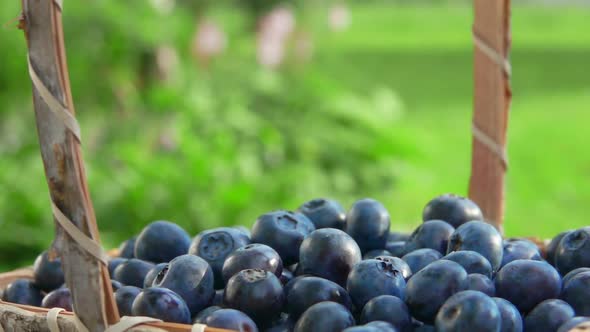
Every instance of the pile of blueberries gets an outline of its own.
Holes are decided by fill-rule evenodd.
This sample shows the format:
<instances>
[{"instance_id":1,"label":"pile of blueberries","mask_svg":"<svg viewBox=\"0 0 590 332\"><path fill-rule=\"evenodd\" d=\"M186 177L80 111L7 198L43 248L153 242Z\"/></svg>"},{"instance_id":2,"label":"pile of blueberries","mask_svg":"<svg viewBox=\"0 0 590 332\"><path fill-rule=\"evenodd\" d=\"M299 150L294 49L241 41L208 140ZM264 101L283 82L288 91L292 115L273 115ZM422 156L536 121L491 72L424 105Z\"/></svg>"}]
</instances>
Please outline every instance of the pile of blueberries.
<instances>
[{"instance_id":1,"label":"pile of blueberries","mask_svg":"<svg viewBox=\"0 0 590 332\"><path fill-rule=\"evenodd\" d=\"M281 210L267 213L257 219L251 230L240 226L215 228L201 232L193 240L179 225L159 220L146 226L140 234L120 245L120 256L111 260L108 265L119 311L122 316L150 316L164 321L189 324L196 323L238 331L300 332L453 331L515 332L520 331L564 332L590 319L590 290L590 226L560 233L541 251L534 242L521 238L504 240L497 229L484 221L480 208L472 200L449 194L436 197L423 210L423 223L411 234L390 232L390 215L382 204L372 199L360 199L346 212L340 204L331 199L315 199L305 203L295 212ZM64 278L59 259L50 261L45 251L34 263L35 280L16 280L3 291L2 300L38 306L72 309L70 291L63 285Z\"/></svg>"}]
</instances>

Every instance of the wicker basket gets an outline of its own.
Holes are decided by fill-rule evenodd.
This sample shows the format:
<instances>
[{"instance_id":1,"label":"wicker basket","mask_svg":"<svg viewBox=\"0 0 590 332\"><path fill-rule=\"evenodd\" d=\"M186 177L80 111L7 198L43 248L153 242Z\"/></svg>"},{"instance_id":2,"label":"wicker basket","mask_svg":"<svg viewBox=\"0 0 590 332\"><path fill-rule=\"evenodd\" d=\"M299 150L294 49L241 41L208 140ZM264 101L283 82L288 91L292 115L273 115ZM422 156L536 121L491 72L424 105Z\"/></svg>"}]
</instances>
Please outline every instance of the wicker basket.
<instances>
[{"instance_id":1,"label":"wicker basket","mask_svg":"<svg viewBox=\"0 0 590 332\"><path fill-rule=\"evenodd\" d=\"M22 0L23 11L19 27L24 30L29 50L29 72L33 85L33 98L41 151L51 198L56 230L56 237L53 246L62 258L66 282L71 291L76 313L50 311L46 309L9 303L0 301L0 331L87 331L96 332L113 329L120 320L114 299L108 272L104 263L107 258L101 249L97 225L87 186L83 160L80 153L80 132L75 117L67 68L62 26L62 0ZM508 113L511 97L510 84L510 65L507 60L510 43L510 0L474 0L475 18L473 30L475 48L474 55L474 78L475 92L474 101L472 171L469 190L469 195L482 209L488 221L501 229L504 207L504 175L508 165L505 150ZM200 331L215 332L228 331L199 325L195 326L156 322L140 322L133 326L115 331ZM32 278L32 267L0 274L0 290L12 281L21 278ZM571 331L583 331L583 325ZM540 248L544 248L543 241L537 241ZM590 323L584 327L590 329Z\"/></svg>"}]
</instances>

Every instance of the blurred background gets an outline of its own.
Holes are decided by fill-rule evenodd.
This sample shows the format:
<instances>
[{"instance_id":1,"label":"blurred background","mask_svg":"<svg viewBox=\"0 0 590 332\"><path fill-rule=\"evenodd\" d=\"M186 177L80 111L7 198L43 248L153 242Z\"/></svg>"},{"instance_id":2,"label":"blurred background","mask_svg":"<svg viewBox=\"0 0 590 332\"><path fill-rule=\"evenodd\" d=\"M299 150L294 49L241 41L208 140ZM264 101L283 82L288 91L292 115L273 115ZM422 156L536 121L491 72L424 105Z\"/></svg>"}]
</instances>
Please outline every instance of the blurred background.
<instances>
[{"instance_id":1,"label":"blurred background","mask_svg":"<svg viewBox=\"0 0 590 332\"><path fill-rule=\"evenodd\" d=\"M392 217L392 230L409 231L421 221L422 207L433 197L446 191L465 195L470 172L472 91L472 10L470 1L301 1L283 2L263 0L187 1L161 0L139 1L64 1L64 26L72 88L84 139L83 147L92 195L104 244L109 248L140 231L150 220L165 219L179 223L193 235L205 228L224 225L252 225L258 215L274 209L295 209L304 201L318 197L332 197L348 208L357 198L372 197L384 202ZM513 100L509 130L510 168L507 179L506 235L513 236L533 235L548 238L560 231L589 224L590 197L590 1L513 1ZM20 1L0 1L0 23L8 22L0 32L0 269L26 265L53 239L53 224L34 122L24 36L11 20L20 14Z\"/></svg>"}]
</instances>

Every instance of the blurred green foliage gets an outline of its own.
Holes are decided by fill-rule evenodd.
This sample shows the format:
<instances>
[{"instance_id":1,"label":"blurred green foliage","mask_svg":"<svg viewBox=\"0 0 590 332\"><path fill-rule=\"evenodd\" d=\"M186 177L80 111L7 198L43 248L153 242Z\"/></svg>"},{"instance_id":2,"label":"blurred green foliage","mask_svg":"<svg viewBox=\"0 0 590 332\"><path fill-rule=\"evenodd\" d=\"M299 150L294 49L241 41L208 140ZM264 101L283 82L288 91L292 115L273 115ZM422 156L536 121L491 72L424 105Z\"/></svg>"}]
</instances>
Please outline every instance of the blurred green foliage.
<instances>
[{"instance_id":1,"label":"blurred green foliage","mask_svg":"<svg viewBox=\"0 0 590 332\"><path fill-rule=\"evenodd\" d=\"M357 198L370 196L383 201L391 211L394 229L409 231L419 220L422 207L429 198L442 192L466 193L470 162L471 61L472 49L470 38L471 11L469 6L418 6L381 2L353 5L351 29L338 33L328 32L324 5L296 6L297 20L314 39L316 57L307 65L290 56L280 71L268 71L257 65L255 55L254 17L262 11L254 4L246 12L241 4L191 6L181 2L169 12L142 1L110 1L65 2L64 23L72 88L84 140L83 146L92 196L105 246L111 247L137 232L148 222L163 218L179 223L193 234L207 227L237 224L251 225L257 216L271 209L294 209L305 200L321 196L335 197L348 207ZM511 164L508 180L507 234L550 237L559 230L585 225L590 191L590 153L583 143L590 140L585 124L590 118L590 45L590 35L579 33L590 19L589 13L568 7L558 9L518 7L514 10L513 86L515 94L509 137ZM18 30L3 29L0 38L0 268L30 263L36 253L51 242L53 227L35 130L26 65L24 37ZM222 56L203 67L192 57L190 41L203 12L222 26L228 34L229 46ZM157 69L157 53L163 46L177 51L178 64L163 74ZM18 15L19 2L7 1L0 3L0 23Z\"/></svg>"}]
</instances>

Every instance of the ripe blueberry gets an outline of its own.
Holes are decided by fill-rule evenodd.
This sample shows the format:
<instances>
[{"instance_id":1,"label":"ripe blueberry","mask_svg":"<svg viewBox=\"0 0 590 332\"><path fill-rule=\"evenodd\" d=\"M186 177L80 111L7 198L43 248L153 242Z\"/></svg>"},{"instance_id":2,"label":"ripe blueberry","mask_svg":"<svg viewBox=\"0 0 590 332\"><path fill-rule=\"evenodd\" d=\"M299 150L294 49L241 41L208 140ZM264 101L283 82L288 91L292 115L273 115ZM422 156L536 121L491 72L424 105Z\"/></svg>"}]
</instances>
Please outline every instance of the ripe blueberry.
<instances>
[{"instance_id":1,"label":"ripe blueberry","mask_svg":"<svg viewBox=\"0 0 590 332\"><path fill-rule=\"evenodd\" d=\"M50 292L44 297L42 301L41 306L45 308L56 308L54 307L62 308L68 311L72 311L72 302L71 293L68 288L59 288Z\"/></svg>"},{"instance_id":2,"label":"ripe blueberry","mask_svg":"<svg viewBox=\"0 0 590 332\"><path fill-rule=\"evenodd\" d=\"M507 264L496 274L495 279L496 294L512 303L523 313L527 313L543 300L555 298L559 295L562 283L558 272L550 265L544 261L522 260L516 260Z\"/></svg>"},{"instance_id":3,"label":"ripe blueberry","mask_svg":"<svg viewBox=\"0 0 590 332\"><path fill-rule=\"evenodd\" d=\"M402 299L395 296L387 295L381 295L370 300L363 308L360 318L362 324L374 321L385 321L391 323L400 332L408 332L413 330L412 325L412 319L407 306Z\"/></svg>"},{"instance_id":4,"label":"ripe blueberry","mask_svg":"<svg viewBox=\"0 0 590 332\"><path fill-rule=\"evenodd\" d=\"M298 320L294 328L294 332L340 332L346 328L355 325L355 321L351 313L347 309L347 308L338 303L327 301L323 302L317 303L307 309Z\"/></svg>"},{"instance_id":5,"label":"ripe blueberry","mask_svg":"<svg viewBox=\"0 0 590 332\"><path fill-rule=\"evenodd\" d=\"M248 245L251 241L244 233L234 228L223 227L202 231L194 239L189 249L188 253L202 258L211 266L215 279L215 288L220 289L224 287L225 283L222 276L222 269L225 259L238 248Z\"/></svg>"},{"instance_id":6,"label":"ripe blueberry","mask_svg":"<svg viewBox=\"0 0 590 332\"><path fill-rule=\"evenodd\" d=\"M282 260L284 265L290 265L298 262L299 258L299 248L305 237L315 230L314 224L303 214L284 211L275 211L260 216L256 221L252 229L252 241L270 246L278 252Z\"/></svg>"},{"instance_id":7,"label":"ripe blueberry","mask_svg":"<svg viewBox=\"0 0 590 332\"><path fill-rule=\"evenodd\" d=\"M210 305L215 293L213 282L213 273L210 267L205 260L197 256L187 254L177 257L170 262L167 267L164 267L156 277L152 285L155 287L162 287L170 289L183 298L190 311L191 315L193 315Z\"/></svg>"},{"instance_id":8,"label":"ripe blueberry","mask_svg":"<svg viewBox=\"0 0 590 332\"><path fill-rule=\"evenodd\" d=\"M447 300L440 309L436 317L435 326L438 332L472 331L485 332L495 332L500 331L502 320L501 315L495 302L488 296L478 291L467 290L456 293Z\"/></svg>"},{"instance_id":9,"label":"ripe blueberry","mask_svg":"<svg viewBox=\"0 0 590 332\"><path fill-rule=\"evenodd\" d=\"M268 246L263 244L249 244L234 251L226 258L222 268L222 275L225 283L235 274L242 270L249 269L262 269L274 273L277 277L281 276L283 269L282 261L279 255L275 250Z\"/></svg>"},{"instance_id":10,"label":"ripe blueberry","mask_svg":"<svg viewBox=\"0 0 590 332\"><path fill-rule=\"evenodd\" d=\"M129 285L141 288L143 286L145 277L147 274L155 265L149 262L144 261L139 259L134 258L126 261L122 263L115 269L114 274L114 279L120 282L124 285Z\"/></svg>"},{"instance_id":11,"label":"ripe blueberry","mask_svg":"<svg viewBox=\"0 0 590 332\"><path fill-rule=\"evenodd\" d=\"M498 270L501 265L503 254L503 242L501 234L491 225L481 221L469 221L458 227L450 237L447 250L447 254L456 251L460 251L469 250L477 252L486 258L490 263L494 271Z\"/></svg>"},{"instance_id":12,"label":"ripe blueberry","mask_svg":"<svg viewBox=\"0 0 590 332\"><path fill-rule=\"evenodd\" d=\"M317 230L311 233L302 243L300 249L300 260L298 268L302 274L312 274L333 281L342 286L345 286L347 277L354 264L358 263L361 259L361 252L356 242L347 234L342 231L335 229L328 228Z\"/></svg>"},{"instance_id":13,"label":"ripe blueberry","mask_svg":"<svg viewBox=\"0 0 590 332\"><path fill-rule=\"evenodd\" d=\"M166 221L156 221L146 226L138 236L135 242L135 248L134 253L136 258L156 263L168 262L176 257L187 253L191 239L184 229L173 223Z\"/></svg>"},{"instance_id":14,"label":"ripe blueberry","mask_svg":"<svg viewBox=\"0 0 590 332\"><path fill-rule=\"evenodd\" d=\"M352 307L352 303L348 293L344 288L333 282L322 278L310 276L308 277L297 278L290 287L286 297L286 309L290 316L295 319L299 318L304 311L312 305L324 301L330 301L339 303L343 305L350 311Z\"/></svg>"},{"instance_id":15,"label":"ripe blueberry","mask_svg":"<svg viewBox=\"0 0 590 332\"><path fill-rule=\"evenodd\" d=\"M456 228L469 221L476 220L483 220L483 216L479 207L472 201L467 198L451 194L444 194L433 199L426 205L423 211L423 221L434 220L443 220Z\"/></svg>"},{"instance_id":16,"label":"ripe blueberry","mask_svg":"<svg viewBox=\"0 0 590 332\"><path fill-rule=\"evenodd\" d=\"M404 300L405 294L406 283L401 271L395 267L392 263L382 260L371 259L369 260L364 260L354 265L348 276L346 288L351 298L356 310L360 312L367 302L373 298L382 295L390 295L399 297Z\"/></svg>"},{"instance_id":17,"label":"ripe blueberry","mask_svg":"<svg viewBox=\"0 0 590 332\"><path fill-rule=\"evenodd\" d=\"M242 311L254 320L258 324L270 321L278 317L283 307L284 301L284 295L282 286L278 278L271 272L258 269L248 269L241 271L230 278L224 292L223 302L225 306Z\"/></svg>"},{"instance_id":18,"label":"ripe blueberry","mask_svg":"<svg viewBox=\"0 0 590 332\"><path fill-rule=\"evenodd\" d=\"M318 199L314 199L305 203L299 207L297 211L308 217L313 223L316 229L325 228L334 228L343 230L346 222L346 213L343 207L336 201L329 199L320 198Z\"/></svg>"},{"instance_id":19,"label":"ripe blueberry","mask_svg":"<svg viewBox=\"0 0 590 332\"><path fill-rule=\"evenodd\" d=\"M132 306L135 299L142 291L140 288L133 286L124 286L115 292L115 299L119 312L120 316L132 316Z\"/></svg>"},{"instance_id":20,"label":"ripe blueberry","mask_svg":"<svg viewBox=\"0 0 590 332\"><path fill-rule=\"evenodd\" d=\"M460 291L467 289L467 274L462 266L454 262L442 260L431 263L427 266L413 275L408 281L406 289L406 303L411 311L412 316L425 323L433 323L438 311L445 301L454 294Z\"/></svg>"},{"instance_id":21,"label":"ripe blueberry","mask_svg":"<svg viewBox=\"0 0 590 332\"><path fill-rule=\"evenodd\" d=\"M162 320L168 322L186 324L190 323L191 319L189 310L183 299L177 294L169 289L157 287L152 287L142 291L135 299L132 306L132 316L146 316Z\"/></svg>"},{"instance_id":22,"label":"ripe blueberry","mask_svg":"<svg viewBox=\"0 0 590 332\"><path fill-rule=\"evenodd\" d=\"M52 261L50 261L47 251L43 251L36 259L34 263L34 282L37 287L46 292L49 292L60 287L65 281L60 258L56 258Z\"/></svg>"},{"instance_id":23,"label":"ripe blueberry","mask_svg":"<svg viewBox=\"0 0 590 332\"><path fill-rule=\"evenodd\" d=\"M389 234L390 224L390 217L388 212L380 202L372 199L363 199L354 203L347 215L346 227L346 231L357 243L363 253L376 249L384 249Z\"/></svg>"}]
</instances>

